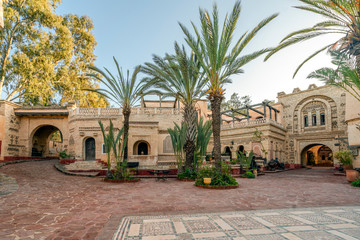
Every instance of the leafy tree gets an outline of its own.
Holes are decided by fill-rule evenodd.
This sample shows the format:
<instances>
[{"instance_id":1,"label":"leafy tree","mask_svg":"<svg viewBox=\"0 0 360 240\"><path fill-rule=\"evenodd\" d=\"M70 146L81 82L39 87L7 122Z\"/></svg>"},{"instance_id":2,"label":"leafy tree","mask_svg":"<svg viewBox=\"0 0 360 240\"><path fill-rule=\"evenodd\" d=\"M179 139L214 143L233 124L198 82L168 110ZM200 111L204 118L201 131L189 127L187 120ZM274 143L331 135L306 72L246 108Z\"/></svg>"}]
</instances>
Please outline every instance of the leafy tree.
<instances>
[{"instance_id":1,"label":"leafy tree","mask_svg":"<svg viewBox=\"0 0 360 240\"><path fill-rule=\"evenodd\" d=\"M325 46L308 57L295 71L294 77L298 71L305 63L318 54L323 51L331 49L336 49L342 52L356 57L357 67L356 66L358 73L360 70L360 17L359 19L360 4L359 0L298 0L306 5L296 6L296 8L317 14L320 16L325 18L325 20L316 24L312 27L296 31L291 33L284 38L277 47L272 50L266 57L265 60L280 50L286 47L309 39L328 34L342 34L343 36L335 42Z\"/></svg>"},{"instance_id":2,"label":"leafy tree","mask_svg":"<svg viewBox=\"0 0 360 240\"><path fill-rule=\"evenodd\" d=\"M152 86L159 90L152 89L148 92L158 93L164 96L169 96L178 99L184 106L183 121L187 128L184 146L185 155L186 159L185 164L185 168L191 169L193 168L196 137L197 112L195 108L196 102L201 99L201 97L205 95L204 89L206 85L206 80L200 72L200 63L194 54L188 55L184 47L181 48L176 42L175 45L175 55L173 56L167 54L164 59L155 55L153 58L154 63L145 63L145 65L142 69L142 71L151 77L145 78L144 81L150 86Z\"/></svg>"},{"instance_id":3,"label":"leafy tree","mask_svg":"<svg viewBox=\"0 0 360 240\"><path fill-rule=\"evenodd\" d=\"M332 62L336 67L336 69L331 68L327 67L319 69L309 74L308 78L313 78L321 80L327 84L331 84L341 88L345 90L359 101L360 101L360 79L353 59L346 54L336 51L329 51L332 58Z\"/></svg>"},{"instance_id":4,"label":"leafy tree","mask_svg":"<svg viewBox=\"0 0 360 240\"><path fill-rule=\"evenodd\" d=\"M239 97L238 93L233 93L228 101L223 101L222 105L221 103L221 108L222 110L237 109L244 107L247 105L250 105L252 101L250 96L248 95L244 95L246 96Z\"/></svg>"},{"instance_id":5,"label":"leafy tree","mask_svg":"<svg viewBox=\"0 0 360 240\"><path fill-rule=\"evenodd\" d=\"M101 82L106 88L90 89L85 89L87 90L95 92L111 100L118 105L122 109L122 113L124 118L123 122L124 132L123 130L125 150L124 155L124 159L127 160L128 154L128 143L127 138L129 131L129 122L131 111L131 109L140 98L146 89L145 85L140 82L136 83L137 74L140 72L140 66L137 66L131 76L128 69L125 76L122 70L114 56L114 60L117 70L117 74L116 78L106 67L104 71L94 66L90 66L88 67L96 73L87 74L89 77L94 78Z\"/></svg>"},{"instance_id":6,"label":"leafy tree","mask_svg":"<svg viewBox=\"0 0 360 240\"><path fill-rule=\"evenodd\" d=\"M84 77L87 70L86 65L93 64L95 57L93 53L96 42L91 32L93 25L89 17L79 17L75 15L60 16L55 13L59 0L12 0L5 4L4 15L4 27L0 33L0 93L4 93L6 101L18 99L32 104L40 103L46 105L56 102L79 100L81 106L92 106L97 105L104 106L106 103L104 99L98 99L97 94L92 93L86 94L80 93L82 88L96 86L96 82L91 82ZM85 100L87 96L89 101Z\"/></svg>"},{"instance_id":7,"label":"leafy tree","mask_svg":"<svg viewBox=\"0 0 360 240\"><path fill-rule=\"evenodd\" d=\"M221 33L219 30L219 26L218 7L214 4L212 15L209 14L207 10L200 9L200 15L201 29L199 30L193 22L192 24L195 35L194 37L183 24L179 24L185 35L185 39L199 60L207 81L208 89L207 94L211 104L214 145L214 156L217 168L219 172L221 168L221 154L220 131L221 118L220 109L221 102L224 98L225 84L231 83L231 77L236 74L243 73L242 67L263 54L270 51L267 49L263 49L250 54L242 55L244 49L261 29L277 16L277 13L263 20L252 30L243 34L234 44L231 44L236 26L240 15L241 8L240 1L237 1L230 15L226 15Z\"/></svg>"}]
</instances>

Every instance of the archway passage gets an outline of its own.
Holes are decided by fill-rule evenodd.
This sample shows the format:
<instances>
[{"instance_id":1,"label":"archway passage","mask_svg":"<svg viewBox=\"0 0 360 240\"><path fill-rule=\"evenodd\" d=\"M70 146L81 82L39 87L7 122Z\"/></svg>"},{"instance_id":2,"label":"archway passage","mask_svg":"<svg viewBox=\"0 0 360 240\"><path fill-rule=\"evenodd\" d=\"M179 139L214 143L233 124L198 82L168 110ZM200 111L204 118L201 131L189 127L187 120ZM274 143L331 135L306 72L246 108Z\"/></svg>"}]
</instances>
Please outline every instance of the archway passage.
<instances>
[{"instance_id":1,"label":"archway passage","mask_svg":"<svg viewBox=\"0 0 360 240\"><path fill-rule=\"evenodd\" d=\"M230 147L226 147L225 149L225 153L228 157L229 155L231 160L232 158L232 153Z\"/></svg>"},{"instance_id":2,"label":"archway passage","mask_svg":"<svg viewBox=\"0 0 360 240\"><path fill-rule=\"evenodd\" d=\"M333 153L331 149L327 146L322 144L313 144L304 148L301 154L301 162L303 166L309 165L317 167L333 167L334 165L333 157Z\"/></svg>"},{"instance_id":3,"label":"archway passage","mask_svg":"<svg viewBox=\"0 0 360 240\"><path fill-rule=\"evenodd\" d=\"M95 139L91 137L85 140L85 160L89 161L94 160L95 160L95 149L96 151L95 144Z\"/></svg>"},{"instance_id":4,"label":"archway passage","mask_svg":"<svg viewBox=\"0 0 360 240\"><path fill-rule=\"evenodd\" d=\"M46 125L37 129L34 134L32 138L32 142L31 155L33 157L47 157L53 155L57 155L60 150L61 152L62 144L62 134L60 130L56 127L51 125Z\"/></svg>"},{"instance_id":5,"label":"archway passage","mask_svg":"<svg viewBox=\"0 0 360 240\"><path fill-rule=\"evenodd\" d=\"M134 146L133 151L134 155L149 155L149 144L147 142L143 141L139 141L134 144Z\"/></svg>"}]
</instances>

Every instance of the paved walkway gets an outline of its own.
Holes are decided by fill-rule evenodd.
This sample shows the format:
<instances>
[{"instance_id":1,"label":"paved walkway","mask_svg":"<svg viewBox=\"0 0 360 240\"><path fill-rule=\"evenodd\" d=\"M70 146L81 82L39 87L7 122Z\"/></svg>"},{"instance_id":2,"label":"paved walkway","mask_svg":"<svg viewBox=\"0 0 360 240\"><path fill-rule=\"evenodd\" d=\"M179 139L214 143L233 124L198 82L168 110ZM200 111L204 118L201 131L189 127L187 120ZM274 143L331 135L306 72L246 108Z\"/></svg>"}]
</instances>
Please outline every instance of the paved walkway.
<instances>
[{"instance_id":1,"label":"paved walkway","mask_svg":"<svg viewBox=\"0 0 360 240\"><path fill-rule=\"evenodd\" d=\"M124 217L121 222L119 227L114 235L114 240L128 240L141 239L145 240L186 239L226 239L245 240L262 239L266 240L279 239L299 240L302 239L308 240L325 239L329 240L336 239L342 239L353 240L360 239L360 206L358 207L335 207L292 209L247 211L219 213L158 216L138 216Z\"/></svg>"},{"instance_id":2,"label":"paved walkway","mask_svg":"<svg viewBox=\"0 0 360 240\"><path fill-rule=\"evenodd\" d=\"M0 240L14 239L111 239L118 228L124 216L146 215L200 214L205 213L228 212L258 209L270 209L316 207L333 206L360 206L360 190L349 185L344 176L334 176L330 170L307 170L303 169L273 174L267 174L256 179L239 179L240 187L232 190L215 190L201 189L194 187L192 182L182 182L171 178L164 182L153 179L142 179L139 183L115 184L102 182L100 178L91 178L65 175L57 171L54 167L55 161L44 161L40 162L31 162L7 165L0 168L0 172L16 179L19 189L11 194L0 196Z\"/></svg>"}]
</instances>

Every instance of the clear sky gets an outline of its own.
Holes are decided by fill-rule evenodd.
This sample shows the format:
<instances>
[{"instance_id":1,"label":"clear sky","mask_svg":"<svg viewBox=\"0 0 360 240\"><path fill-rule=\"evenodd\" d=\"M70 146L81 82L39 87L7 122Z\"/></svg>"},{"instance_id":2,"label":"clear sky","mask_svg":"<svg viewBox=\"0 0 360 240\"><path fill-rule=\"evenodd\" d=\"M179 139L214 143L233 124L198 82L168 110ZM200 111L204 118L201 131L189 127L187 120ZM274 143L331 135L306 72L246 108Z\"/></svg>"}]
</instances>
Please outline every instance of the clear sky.
<instances>
[{"instance_id":1,"label":"clear sky","mask_svg":"<svg viewBox=\"0 0 360 240\"><path fill-rule=\"evenodd\" d=\"M115 56L121 66L125 69L133 70L135 66L151 61L153 53L162 57L166 53L173 53L174 40L184 44L184 35L178 24L179 21L191 29L190 20L199 26L199 7L211 10L214 2L218 4L221 20L223 20L226 13L231 11L236 0L219 0L215 1L205 0L75 0L62 0L62 4L58 7L57 14L63 14L70 13L89 16L93 21L95 26L94 33L97 43L95 54L97 58L96 67L106 67L115 72L112 56ZM331 43L337 37L328 37L309 41L289 47L272 56L268 61L264 62L262 57L252 62L244 67L245 73L233 77L233 83L226 87L226 97L229 98L232 93L236 92L241 96L250 95L254 103L260 102L265 99L276 100L277 92L284 91L290 94L295 87L305 90L312 83L319 85L323 84L312 79L306 79L307 75L312 71L330 64L330 59L328 55L324 54L317 57L305 65L293 80L292 75L299 64L310 55L327 43ZM250 30L262 20L274 13L281 14L263 29L246 49L246 54L263 48L276 46L287 34L296 30L311 26L323 19L315 15L292 7L302 4L297 0L242 0L242 10L236 31L235 40L246 31Z\"/></svg>"}]
</instances>

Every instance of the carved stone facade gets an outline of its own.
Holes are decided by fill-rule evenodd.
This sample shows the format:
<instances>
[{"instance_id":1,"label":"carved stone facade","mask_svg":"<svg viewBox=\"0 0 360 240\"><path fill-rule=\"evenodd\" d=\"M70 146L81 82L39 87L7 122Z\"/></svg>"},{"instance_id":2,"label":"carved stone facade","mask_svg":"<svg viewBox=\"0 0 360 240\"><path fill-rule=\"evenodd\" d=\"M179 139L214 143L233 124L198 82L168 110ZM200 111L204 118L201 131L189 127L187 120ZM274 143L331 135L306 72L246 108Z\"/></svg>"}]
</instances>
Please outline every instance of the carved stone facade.
<instances>
[{"instance_id":1,"label":"carved stone facade","mask_svg":"<svg viewBox=\"0 0 360 240\"><path fill-rule=\"evenodd\" d=\"M297 88L290 94L282 92L278 94L278 102L271 106L280 111L275 115L266 110L266 116L261 116L260 111L250 111L250 118L240 122L228 121L224 121L221 134L222 150L230 152L234 159L238 151L254 151L258 157L265 157L269 160L277 158L293 167L307 165L311 157L311 151L319 151L314 156L319 164L329 162L336 165L337 161L333 157L333 153L347 148L349 143L356 155L360 146L360 103L342 90L333 86L316 87L313 83L307 90L302 91ZM106 154L103 148L103 139L98 120L102 121L107 130L111 119L116 129L121 128L123 119L120 108L78 108L74 106L47 108L25 108L19 105L5 101L0 101L0 161L23 159L34 157L47 157L56 156L60 151L65 150L77 159L96 159L106 161ZM176 161L172 148L171 139L166 129L174 127L174 122L180 123L182 119L181 104L176 103L151 101L146 104L142 103L141 107L132 109L130 121L129 146L128 144L129 161L138 161L143 166L171 164ZM49 147L50 135L58 129L61 133L62 142ZM200 115L204 116L208 113L206 101L200 101L196 107ZM254 137L255 130L261 132L261 139ZM358 155L354 167L360 167L360 159ZM212 151L212 139L208 147L208 154Z\"/></svg>"}]
</instances>

